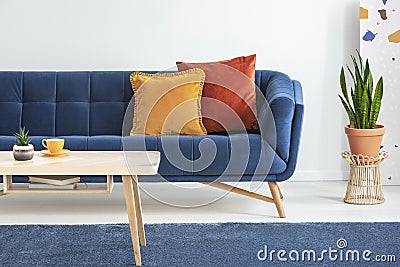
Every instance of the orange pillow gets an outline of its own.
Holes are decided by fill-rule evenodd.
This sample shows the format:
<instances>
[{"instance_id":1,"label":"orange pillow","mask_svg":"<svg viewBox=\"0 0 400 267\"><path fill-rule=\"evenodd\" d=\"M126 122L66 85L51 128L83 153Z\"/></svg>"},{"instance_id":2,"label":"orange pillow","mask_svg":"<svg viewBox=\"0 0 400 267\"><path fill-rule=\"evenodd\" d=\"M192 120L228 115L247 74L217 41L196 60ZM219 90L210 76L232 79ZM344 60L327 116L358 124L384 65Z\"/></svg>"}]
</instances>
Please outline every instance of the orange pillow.
<instances>
[{"instance_id":1,"label":"orange pillow","mask_svg":"<svg viewBox=\"0 0 400 267\"><path fill-rule=\"evenodd\" d=\"M255 69L256 55L243 56L232 59L217 62L197 63L176 62L179 71L186 70L193 68L200 68L205 72L206 78L201 99L203 123L209 133L215 132L234 131L258 130L256 103L256 95L254 83L255 77Z\"/></svg>"},{"instance_id":2,"label":"orange pillow","mask_svg":"<svg viewBox=\"0 0 400 267\"><path fill-rule=\"evenodd\" d=\"M130 75L130 79L134 93L134 117L133 126L130 135L149 135L153 136L168 135L206 135L207 133L202 123L200 102L205 76L204 72L200 69L191 69L186 71L172 73L154 74L150 74L139 72L135 72Z\"/></svg>"}]
</instances>

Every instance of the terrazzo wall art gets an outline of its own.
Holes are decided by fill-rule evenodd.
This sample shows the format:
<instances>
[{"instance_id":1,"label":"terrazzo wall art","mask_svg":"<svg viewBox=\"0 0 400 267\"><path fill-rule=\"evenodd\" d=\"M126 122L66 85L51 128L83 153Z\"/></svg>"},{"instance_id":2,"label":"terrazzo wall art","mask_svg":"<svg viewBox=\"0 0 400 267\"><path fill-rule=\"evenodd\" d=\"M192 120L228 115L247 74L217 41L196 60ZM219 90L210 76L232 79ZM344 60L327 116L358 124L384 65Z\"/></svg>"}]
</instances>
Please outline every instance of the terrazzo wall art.
<instances>
[{"instance_id":1,"label":"terrazzo wall art","mask_svg":"<svg viewBox=\"0 0 400 267\"><path fill-rule=\"evenodd\" d=\"M360 51L362 56L369 59L375 82L381 74L384 79L384 93L382 106L378 121L378 123L386 125L386 132L382 144L384 150L389 152L389 158L382 164L382 178L384 184L392 184L400 185L400 90L400 0L361 0L360 5Z\"/></svg>"}]
</instances>

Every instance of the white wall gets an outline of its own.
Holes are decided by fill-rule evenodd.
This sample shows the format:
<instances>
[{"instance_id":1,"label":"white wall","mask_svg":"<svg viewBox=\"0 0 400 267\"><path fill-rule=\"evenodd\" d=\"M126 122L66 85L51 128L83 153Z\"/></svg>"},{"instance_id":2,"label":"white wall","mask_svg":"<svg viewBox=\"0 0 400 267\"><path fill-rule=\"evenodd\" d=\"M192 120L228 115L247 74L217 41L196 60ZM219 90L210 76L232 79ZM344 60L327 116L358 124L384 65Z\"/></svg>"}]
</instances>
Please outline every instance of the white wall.
<instances>
[{"instance_id":1,"label":"white wall","mask_svg":"<svg viewBox=\"0 0 400 267\"><path fill-rule=\"evenodd\" d=\"M282 71L299 80L303 86L306 109L300 156L296 179L342 179L348 168L339 154L348 147L343 128L346 118L338 99L340 68L359 45L359 0L337 0L321 1L309 0L265 1L213 0L191 1L179 0L135 1L122 0L106 1L93 0L89 1L76 0L70 1L40 0L33 1L3 0L0 4L0 70L162 70L173 66L176 60L195 61L210 61L230 58L241 55L257 53L257 69L269 69Z\"/></svg>"}]
</instances>

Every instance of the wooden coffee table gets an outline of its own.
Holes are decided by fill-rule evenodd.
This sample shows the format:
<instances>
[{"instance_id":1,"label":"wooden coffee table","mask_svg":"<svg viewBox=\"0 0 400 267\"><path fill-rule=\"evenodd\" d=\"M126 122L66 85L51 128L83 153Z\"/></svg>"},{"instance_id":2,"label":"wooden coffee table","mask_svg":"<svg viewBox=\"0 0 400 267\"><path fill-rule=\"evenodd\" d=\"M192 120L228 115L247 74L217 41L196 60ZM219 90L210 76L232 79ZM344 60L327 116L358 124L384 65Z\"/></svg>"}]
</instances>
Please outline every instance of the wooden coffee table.
<instances>
[{"instance_id":1,"label":"wooden coffee table","mask_svg":"<svg viewBox=\"0 0 400 267\"><path fill-rule=\"evenodd\" d=\"M3 175L3 190L0 191L0 195L15 194L58 194L62 193L69 194L106 193L111 193L113 186L113 176L118 174L122 176L126 204L135 259L136 265L141 265L140 245L145 246L146 243L138 185L137 175L152 175L157 173L160 160L160 153L157 151L72 151L68 154L63 156L44 156L40 152L36 152L32 160L26 161L14 161L12 152L0 151L0 175ZM84 186L79 186L75 189L29 189L27 184L17 184L12 182L12 175L102 175L107 177L107 183L101 184L88 184Z\"/></svg>"}]
</instances>

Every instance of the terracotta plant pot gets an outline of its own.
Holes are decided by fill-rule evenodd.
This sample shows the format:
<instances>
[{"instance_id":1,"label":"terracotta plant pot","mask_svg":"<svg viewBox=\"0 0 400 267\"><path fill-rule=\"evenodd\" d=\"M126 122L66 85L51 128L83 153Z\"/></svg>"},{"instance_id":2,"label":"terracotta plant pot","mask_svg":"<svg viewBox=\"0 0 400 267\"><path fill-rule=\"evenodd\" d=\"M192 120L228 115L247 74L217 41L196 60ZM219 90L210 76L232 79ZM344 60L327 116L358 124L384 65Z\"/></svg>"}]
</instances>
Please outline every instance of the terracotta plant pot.
<instances>
[{"instance_id":1,"label":"terracotta plant pot","mask_svg":"<svg viewBox=\"0 0 400 267\"><path fill-rule=\"evenodd\" d=\"M385 132L385 126L376 124L374 129L360 129L350 128L348 124L345 127L345 132L347 136L350 147L351 152L354 156L360 154L365 156L374 157L378 157L383 136Z\"/></svg>"}]
</instances>

